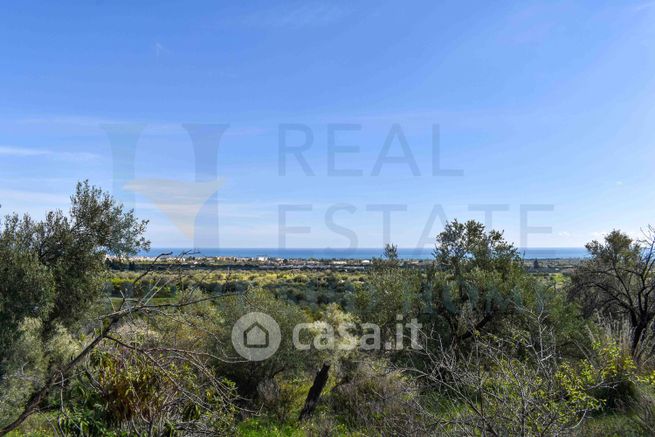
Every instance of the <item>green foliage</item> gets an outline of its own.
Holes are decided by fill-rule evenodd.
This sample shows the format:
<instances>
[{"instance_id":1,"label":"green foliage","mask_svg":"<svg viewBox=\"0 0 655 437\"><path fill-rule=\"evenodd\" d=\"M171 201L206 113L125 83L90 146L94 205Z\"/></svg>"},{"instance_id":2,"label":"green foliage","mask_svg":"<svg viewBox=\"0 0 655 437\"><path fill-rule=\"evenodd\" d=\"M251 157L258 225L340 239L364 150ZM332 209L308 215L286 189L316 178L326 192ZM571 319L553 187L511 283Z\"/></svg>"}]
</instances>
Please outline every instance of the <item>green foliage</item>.
<instances>
[{"instance_id":1,"label":"green foliage","mask_svg":"<svg viewBox=\"0 0 655 437\"><path fill-rule=\"evenodd\" d=\"M297 419L298 413L302 408L306 397L312 382L309 378L302 378L298 377L294 378L289 377L285 378L280 375L264 381L259 384L257 388L257 400L262 409L262 413L269 417L274 419L277 423L288 423Z\"/></svg>"},{"instance_id":2,"label":"green foliage","mask_svg":"<svg viewBox=\"0 0 655 437\"><path fill-rule=\"evenodd\" d=\"M64 412L59 418L59 428L67 435L98 435L102 434L129 435L134 431L146 433L156 432L161 435L178 435L188 431L228 433L233 429L236 411L232 404L234 397L234 384L224 379L219 386L209 384L202 373L185 361L176 358L167 353L164 348L156 348L161 352L146 352L148 342L153 340L147 332L140 342L133 345L136 349L126 349L117 345L106 346L93 352L83 376L75 380L71 391L67 393L68 399L63 403Z\"/></svg>"},{"instance_id":3,"label":"green foliage","mask_svg":"<svg viewBox=\"0 0 655 437\"><path fill-rule=\"evenodd\" d=\"M44 220L39 222L26 215L22 217L16 215L6 216L0 238L0 321L4 327L0 336L0 376L3 372L1 364L12 349L12 338L22 320L27 317L36 317L44 322L47 336L51 331L50 327L57 323L66 328L75 328L88 317L88 313L102 294L101 276L105 270L104 258L106 253L120 254L132 254L141 248L148 248L148 242L142 237L146 223L138 221L131 211L127 212L107 194L85 182L78 184L76 192L71 198L71 206L68 216L60 211L49 212Z\"/></svg>"},{"instance_id":4,"label":"green foliage","mask_svg":"<svg viewBox=\"0 0 655 437\"><path fill-rule=\"evenodd\" d=\"M20 410L20 403L26 401L26 396L46 380L48 376L67 363L79 349L76 335L89 321L103 291L102 278L105 271L105 254L129 255L150 244L142 237L146 223L137 220L131 211L127 212L107 194L85 182L77 185L76 193L71 197L71 206L68 215L59 210L47 213L43 221L36 221L27 215L20 217L16 214L5 217L0 234L0 346L0 382L5 390L0 391L0 408L7 408L12 413L0 417L0 425L10 421Z\"/></svg>"},{"instance_id":5,"label":"green foliage","mask_svg":"<svg viewBox=\"0 0 655 437\"><path fill-rule=\"evenodd\" d=\"M241 423L238 429L238 435L244 437L345 437L360 437L374 435L370 430L367 432L359 432L350 430L344 425L327 416L318 414L307 422L299 423L297 422L285 424L281 424L266 418L251 418Z\"/></svg>"},{"instance_id":6,"label":"green foliage","mask_svg":"<svg viewBox=\"0 0 655 437\"><path fill-rule=\"evenodd\" d=\"M143 272L143 264L121 258L149 245L142 237L145 225L101 191L84 182L77 187L69 213L50 212L42 222L14 215L4 219L0 242L0 427L19 415L30 396L55 374L63 376L38 406L40 410L20 430L25 433L75 435L257 435L280 436L375 435L603 435L652 435L655 429L655 371L648 361L648 333L652 326L652 258L645 257L647 247L616 231L603 242L588 245L592 257L573 274L569 291L567 275L528 274L516 249L499 233L474 222L450 222L437 238L434 263L417 267L399 259L396 246L388 246L367 272L313 271L216 271L194 264L180 274L160 271L134 282ZM267 313L278 322L282 335L281 347L270 359L247 363L232 348L231 329L240 317L252 311ZM364 322L381 326L382 343L395 337L396 323L414 318L423 324L421 350L357 350ZM156 293L141 310L114 322L112 330L72 372L62 374L67 365L94 337L100 300L111 295L104 308L113 313L145 304L138 299ZM325 361L331 364L330 376L314 413L306 420L297 420L316 372ZM302 344L343 324L354 328L335 331L333 349L297 350L292 344L292 330L300 323L308 324L302 332ZM587 317L598 310L609 320L628 320L632 329L619 332L604 330L604 322ZM635 333L640 353L623 337Z\"/></svg>"},{"instance_id":7,"label":"green foliage","mask_svg":"<svg viewBox=\"0 0 655 437\"><path fill-rule=\"evenodd\" d=\"M26 318L35 318L39 320L46 319L54 307L54 297L56 292L54 279L52 274L45 265L41 264L36 253L22 250L13 236L20 233L18 217L11 217L5 223L5 229L0 235L0 300L0 354L0 378L3 373L3 363L8 357L20 326Z\"/></svg>"},{"instance_id":8,"label":"green foliage","mask_svg":"<svg viewBox=\"0 0 655 437\"><path fill-rule=\"evenodd\" d=\"M510 243L505 240L502 232L491 230L487 232L482 224L473 220L462 223L454 220L447 223L443 231L437 236L437 246L435 250L437 265L440 270L449 272L456 280L463 279L467 273L477 270L493 272L498 272L505 280L522 269L517 249Z\"/></svg>"},{"instance_id":9,"label":"green foliage","mask_svg":"<svg viewBox=\"0 0 655 437\"><path fill-rule=\"evenodd\" d=\"M349 372L342 376L342 380L334 387L329 396L328 403L332 412L351 429L358 429L368 434L377 433L384 435L419 435L426 425L422 421L418 387L411 379L398 370L394 370L389 364L383 361L373 361L367 360L360 363Z\"/></svg>"},{"instance_id":10,"label":"green foliage","mask_svg":"<svg viewBox=\"0 0 655 437\"><path fill-rule=\"evenodd\" d=\"M615 339L606 335L593 341L591 354L587 358L570 363L564 363L557 376L572 400L581 401L586 401L591 397L598 400L600 407L612 410L620 409L633 404L636 398L636 387L638 383L649 384L651 374L641 372L628 348L622 345Z\"/></svg>"},{"instance_id":11,"label":"green foliage","mask_svg":"<svg viewBox=\"0 0 655 437\"><path fill-rule=\"evenodd\" d=\"M304 369L315 368L320 357L307 352L297 350L292 343L293 329L297 324L310 322L309 317L296 305L292 304L285 300L277 299L266 291L255 289L249 291L242 295L228 296L223 298L219 307L220 321L213 334L211 350L216 357L215 366L219 374L225 375L236 383L241 393L251 397L256 394L258 385L282 372L289 376L295 375ZM243 362L243 358L239 356L233 348L231 338L231 330L238 319L249 312L262 312L272 317L279 324L282 340L280 346L274 355L265 361L251 361ZM238 365L232 364L236 361Z\"/></svg>"},{"instance_id":12,"label":"green foliage","mask_svg":"<svg viewBox=\"0 0 655 437\"><path fill-rule=\"evenodd\" d=\"M4 374L0 382L0 425L4 425L9 419L18 415L32 390L42 384L48 367L48 361L45 356L43 342L41 338L42 324L39 319L27 318L22 320L18 329L15 346L12 352L3 364Z\"/></svg>"},{"instance_id":13,"label":"green foliage","mask_svg":"<svg viewBox=\"0 0 655 437\"><path fill-rule=\"evenodd\" d=\"M21 323L18 330L18 336L11 354L4 364L5 373L0 383L0 425L4 425L5 421L19 414L32 391L42 385L48 375L67 363L80 350L80 343L72 337L68 331L61 325L56 325L49 336L43 336L43 323L37 318L26 318Z\"/></svg>"},{"instance_id":14,"label":"green foliage","mask_svg":"<svg viewBox=\"0 0 655 437\"><path fill-rule=\"evenodd\" d=\"M394 246L387 246L385 253L385 258L374 260L373 267L369 274L366 286L356 291L353 297L353 311L363 323L375 323L381 328L383 336L389 336L395 327L398 314L409 320L419 313L421 304L423 280L421 273L414 269L404 268L400 266Z\"/></svg>"},{"instance_id":15,"label":"green foliage","mask_svg":"<svg viewBox=\"0 0 655 437\"><path fill-rule=\"evenodd\" d=\"M580 265L573 274L570 292L572 299L580 303L586 316L590 316L597 312L613 320L626 320L630 323L632 330L631 352L638 359L645 358L652 353L651 348L643 348L642 345L652 331L655 318L655 258L655 229L649 227L649 233L643 241L636 241L620 231L614 230L601 242L595 240L585 246L591 257Z\"/></svg>"},{"instance_id":16,"label":"green foliage","mask_svg":"<svg viewBox=\"0 0 655 437\"><path fill-rule=\"evenodd\" d=\"M627 414L623 413L620 414L611 414L592 417L582 423L579 429L574 435L581 437L648 437L653 433L642 433Z\"/></svg>"},{"instance_id":17,"label":"green foliage","mask_svg":"<svg viewBox=\"0 0 655 437\"><path fill-rule=\"evenodd\" d=\"M458 342L469 339L475 331L489 330L514 312L516 305L521 303L527 290L535 287L524 270L516 248L512 244L505 241L501 232L491 230L487 232L482 224L472 221L461 223L456 220L447 224L443 232L438 235L435 251L435 268L426 270L423 288L423 322L438 332L443 338Z\"/></svg>"},{"instance_id":18,"label":"green foliage","mask_svg":"<svg viewBox=\"0 0 655 437\"><path fill-rule=\"evenodd\" d=\"M599 409L603 404L590 393L597 387L595 378L591 375L581 374L565 365L559 366L557 354L550 336L534 337L530 335L504 339L489 335L483 336L475 335L472 351L458 357L456 352L443 351L443 358L439 358L436 364L440 368L433 379L436 384L442 384L445 388L444 395L445 403L450 405L445 415L437 419L443 433L455 433L460 427L467 436L488 433L492 435L559 435L571 431L590 413ZM525 357L517 358L516 350L524 350L529 353Z\"/></svg>"},{"instance_id":19,"label":"green foliage","mask_svg":"<svg viewBox=\"0 0 655 437\"><path fill-rule=\"evenodd\" d=\"M85 182L78 184L75 194L71 198L71 207L68 215L64 215L61 211L49 212L43 222L33 222L28 216L23 219L23 226L18 233L10 233L7 237L23 241L27 239L31 251L35 252L39 260L51 273L55 281L54 308L48 317L48 321L60 320L65 326L72 326L86 317L86 313L101 294L102 289L101 278L105 269L104 254L127 255L136 253L139 249L149 247L149 243L142 236L145 230L146 222L137 221L132 211L126 211L111 196Z\"/></svg>"},{"instance_id":20,"label":"green foliage","mask_svg":"<svg viewBox=\"0 0 655 437\"><path fill-rule=\"evenodd\" d=\"M274 422L262 420L257 418L253 418L243 422L239 425L238 435L244 437L305 437L306 435L302 429L297 426L288 424L282 425Z\"/></svg>"}]
</instances>

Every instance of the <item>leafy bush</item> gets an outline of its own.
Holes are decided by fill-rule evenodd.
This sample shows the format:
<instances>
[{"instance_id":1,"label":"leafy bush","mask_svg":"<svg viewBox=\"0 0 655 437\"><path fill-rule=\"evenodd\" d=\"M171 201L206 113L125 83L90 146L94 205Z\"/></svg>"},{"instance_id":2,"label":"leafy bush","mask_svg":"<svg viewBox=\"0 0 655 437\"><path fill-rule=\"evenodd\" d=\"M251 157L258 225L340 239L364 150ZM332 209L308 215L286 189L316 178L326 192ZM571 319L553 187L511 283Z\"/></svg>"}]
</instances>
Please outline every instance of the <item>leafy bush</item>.
<instances>
[{"instance_id":1,"label":"leafy bush","mask_svg":"<svg viewBox=\"0 0 655 437\"><path fill-rule=\"evenodd\" d=\"M109 345L94 351L83 376L75 380L67 400L62 406L63 412L58 422L60 430L66 435L128 435L134 432L173 435L189 432L228 432L233 429L236 411L232 405L235 394L233 384L226 380L214 383L194 366L163 349L149 347L147 341L132 344L131 348L123 347L119 344Z\"/></svg>"},{"instance_id":2,"label":"leafy bush","mask_svg":"<svg viewBox=\"0 0 655 437\"><path fill-rule=\"evenodd\" d=\"M364 361L358 365L341 380L332 390L329 396L329 406L339 419L352 428L366 430L366 434L395 435L407 435L418 434L424 426L420 419L421 409L418 403L418 387L400 371L392 369L389 364L382 361Z\"/></svg>"},{"instance_id":3,"label":"leafy bush","mask_svg":"<svg viewBox=\"0 0 655 437\"><path fill-rule=\"evenodd\" d=\"M289 378L307 369L314 369L321 358L307 351L299 351L292 345L293 329L298 323L307 323L311 321L307 315L296 305L292 304L285 300L277 299L261 289L253 289L241 295L224 297L221 301L220 310L220 322L215 326L216 332L212 333L212 340L211 350L216 359L214 364L217 372L236 382L239 392L248 397L256 397L258 384L283 372ZM273 356L263 361L245 361L233 348L231 337L232 328L238 319L249 312L262 312L272 317L279 325L282 339L280 346Z\"/></svg>"}]
</instances>

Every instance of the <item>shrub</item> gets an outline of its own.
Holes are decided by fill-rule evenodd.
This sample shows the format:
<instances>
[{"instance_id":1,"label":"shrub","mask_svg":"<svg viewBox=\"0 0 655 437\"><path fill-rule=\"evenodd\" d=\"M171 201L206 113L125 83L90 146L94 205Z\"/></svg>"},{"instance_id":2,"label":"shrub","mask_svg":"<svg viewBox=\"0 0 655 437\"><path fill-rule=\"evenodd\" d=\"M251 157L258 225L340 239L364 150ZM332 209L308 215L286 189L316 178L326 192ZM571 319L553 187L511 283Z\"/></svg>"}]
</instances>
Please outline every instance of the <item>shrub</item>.
<instances>
[{"instance_id":1,"label":"shrub","mask_svg":"<svg viewBox=\"0 0 655 437\"><path fill-rule=\"evenodd\" d=\"M388 364L382 361L364 361L358 365L339 383L333 388L329 396L329 404L332 412L347 425L356 429L366 430L367 435L375 434L388 435L410 435L417 434L424 428L419 416L421 411L418 404L418 391L416 385L400 371L391 369Z\"/></svg>"},{"instance_id":2,"label":"shrub","mask_svg":"<svg viewBox=\"0 0 655 437\"><path fill-rule=\"evenodd\" d=\"M285 300L277 299L269 293L260 289L255 289L238 296L228 296L223 299L219 308L221 321L215 326L216 331L212 333L211 348L213 355L217 358L214 364L217 372L236 382L240 392L246 397L256 397L258 385L262 382L283 372L289 377L300 374L303 370L316 368L320 358L309 351L299 351L292 345L292 335L293 329L297 324L309 322L308 316L296 305ZM278 323L281 333L281 344L273 356L263 361L245 361L233 348L231 337L232 328L238 319L249 312L261 312L269 315Z\"/></svg>"},{"instance_id":3,"label":"shrub","mask_svg":"<svg viewBox=\"0 0 655 437\"><path fill-rule=\"evenodd\" d=\"M133 342L130 348L110 343L92 353L85 372L75 380L62 405L58 425L62 433L68 435L126 435L134 433L174 435L180 432L227 433L233 429L236 411L233 406L234 386L230 381L211 378L197 365L156 346L151 335L146 332L140 341Z\"/></svg>"}]
</instances>

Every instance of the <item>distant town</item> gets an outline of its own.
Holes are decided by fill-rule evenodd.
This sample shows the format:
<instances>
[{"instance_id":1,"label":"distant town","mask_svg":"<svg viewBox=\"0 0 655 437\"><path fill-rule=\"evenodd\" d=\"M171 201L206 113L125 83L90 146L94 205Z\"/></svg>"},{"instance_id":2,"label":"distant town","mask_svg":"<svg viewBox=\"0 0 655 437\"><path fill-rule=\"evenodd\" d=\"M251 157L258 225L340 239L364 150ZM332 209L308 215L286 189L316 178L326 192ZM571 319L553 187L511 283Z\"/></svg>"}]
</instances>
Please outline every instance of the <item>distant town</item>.
<instances>
[{"instance_id":1,"label":"distant town","mask_svg":"<svg viewBox=\"0 0 655 437\"><path fill-rule=\"evenodd\" d=\"M356 259L342 258L326 259L286 258L262 256L252 257L218 256L211 257L205 256L199 256L190 252L178 254L166 254L158 256L137 256L127 260L114 257L107 257L108 266L114 270L168 270L173 263L186 270L299 270L348 272L355 271L363 271L370 268L375 258L371 259ZM567 273L583 260L579 258L554 258L552 259L524 259L524 265L529 273ZM400 266L407 268L425 268L432 264L433 259L399 259Z\"/></svg>"}]
</instances>

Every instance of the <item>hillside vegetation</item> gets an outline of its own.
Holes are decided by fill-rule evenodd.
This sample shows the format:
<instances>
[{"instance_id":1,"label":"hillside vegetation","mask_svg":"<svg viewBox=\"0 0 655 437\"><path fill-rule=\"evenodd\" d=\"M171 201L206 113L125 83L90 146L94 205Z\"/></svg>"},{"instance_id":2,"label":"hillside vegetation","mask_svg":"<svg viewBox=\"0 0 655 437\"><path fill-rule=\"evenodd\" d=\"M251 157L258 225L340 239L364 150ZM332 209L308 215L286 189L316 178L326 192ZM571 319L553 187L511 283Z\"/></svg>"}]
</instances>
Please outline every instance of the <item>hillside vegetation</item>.
<instances>
[{"instance_id":1,"label":"hillside vegetation","mask_svg":"<svg viewBox=\"0 0 655 437\"><path fill-rule=\"evenodd\" d=\"M354 272L324 271L236 271L187 269L181 256L168 256L167 270L149 271L147 262L130 271L107 261L107 254L129 263L129 257L150 246L143 236L147 226L103 191L81 182L72 198L69 213L49 212L43 221L12 215L3 219L0 237L0 435L167 435L320 436L333 435L594 436L655 435L655 324L655 234L651 228L638 241L617 230L587 246L591 256L564 274L531 273L515 248L498 232L475 222L450 222L435 239L434 260L419 267L408 267L399 260L394 246L389 246L366 270ZM233 346L233 327L242 316L251 312L266 313L278 323L282 339L276 352L262 361L246 361Z\"/></svg>"}]
</instances>

